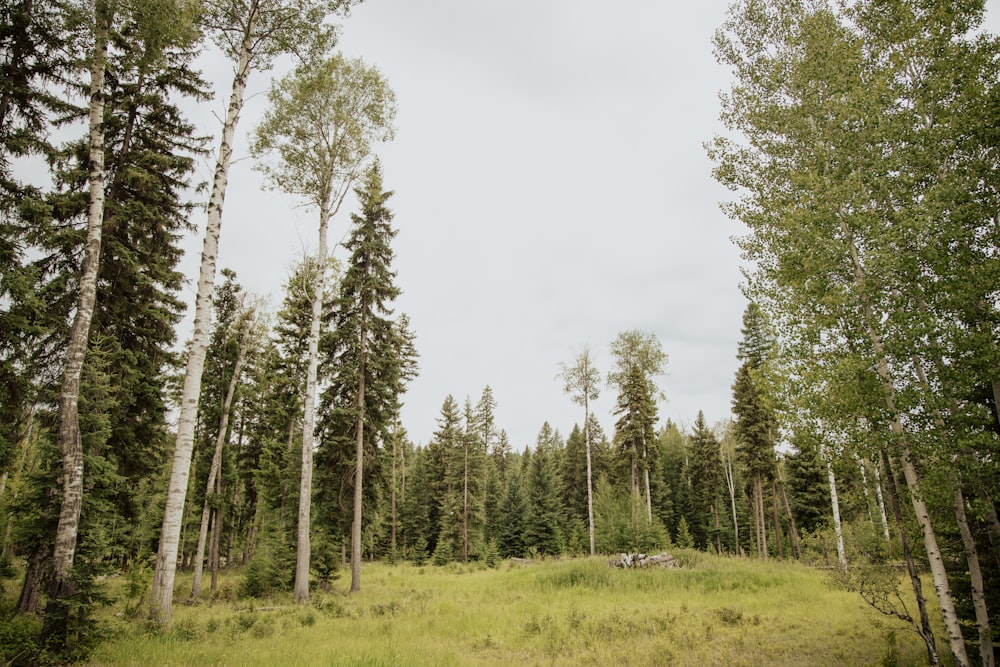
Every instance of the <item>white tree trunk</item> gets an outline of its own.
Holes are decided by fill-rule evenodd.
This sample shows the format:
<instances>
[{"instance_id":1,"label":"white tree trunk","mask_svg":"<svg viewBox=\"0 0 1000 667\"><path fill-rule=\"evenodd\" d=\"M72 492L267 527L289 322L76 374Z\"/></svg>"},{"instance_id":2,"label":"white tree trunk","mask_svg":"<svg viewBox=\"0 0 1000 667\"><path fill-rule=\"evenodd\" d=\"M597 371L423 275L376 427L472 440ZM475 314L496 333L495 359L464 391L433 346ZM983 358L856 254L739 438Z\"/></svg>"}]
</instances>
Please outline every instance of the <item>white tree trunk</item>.
<instances>
[{"instance_id":1,"label":"white tree trunk","mask_svg":"<svg viewBox=\"0 0 1000 667\"><path fill-rule=\"evenodd\" d=\"M320 334L327 259L327 238L329 218L329 204L327 200L320 207L319 242L316 261L310 330L308 342L308 363L305 393L299 498L296 563L294 590L294 600L299 603L309 602L309 578L311 547L310 534L312 481L318 362L318 344Z\"/></svg>"},{"instance_id":2,"label":"white tree trunk","mask_svg":"<svg viewBox=\"0 0 1000 667\"><path fill-rule=\"evenodd\" d=\"M593 502L592 469L591 448L590 432L589 423L589 398L586 392L584 394L585 418L585 445L587 469L587 484L588 518L590 553L591 557L596 554Z\"/></svg>"},{"instance_id":3,"label":"white tree trunk","mask_svg":"<svg viewBox=\"0 0 1000 667\"><path fill-rule=\"evenodd\" d=\"M955 495L954 502L956 518L960 531L970 574L972 594L980 641L980 650L983 667L994 667L995 663L991 629L985 595L984 582L975 541L969 526L963 493L959 481L955 479Z\"/></svg>"},{"instance_id":4,"label":"white tree trunk","mask_svg":"<svg viewBox=\"0 0 1000 667\"><path fill-rule=\"evenodd\" d=\"M153 618L163 624L171 622L173 592L179 542L192 455L194 432L201 387L201 379L211 328L211 306L224 201L233 149L233 140L242 105L249 73L253 31L251 26L242 45L224 125L207 212L207 219L196 301L194 328L181 397L174 454L154 575L151 601Z\"/></svg>"},{"instance_id":5,"label":"white tree trunk","mask_svg":"<svg viewBox=\"0 0 1000 667\"><path fill-rule=\"evenodd\" d=\"M872 467L874 468L876 496L885 539L887 544L891 543L891 538L888 521L887 512L882 489L880 467L877 463Z\"/></svg>"},{"instance_id":6,"label":"white tree trunk","mask_svg":"<svg viewBox=\"0 0 1000 667\"><path fill-rule=\"evenodd\" d=\"M732 460L727 456L723 456L724 471L731 502L731 507L733 520L735 548L737 553L742 554L739 537L739 529L736 500L736 495L734 473L732 466Z\"/></svg>"},{"instance_id":7,"label":"white tree trunk","mask_svg":"<svg viewBox=\"0 0 1000 667\"><path fill-rule=\"evenodd\" d=\"M82 371L96 299L97 283L101 251L105 196L104 117L105 73L107 59L110 10L104 2L96 2L94 10L94 44L90 62L89 163L88 167L89 199L87 233L81 265L77 306L70 332L58 406L58 436L62 459L62 497L55 539L52 577L49 590L51 599L59 599L73 593L72 570L77 542L84 487L84 461L78 421L78 404Z\"/></svg>"},{"instance_id":8,"label":"white tree trunk","mask_svg":"<svg viewBox=\"0 0 1000 667\"><path fill-rule=\"evenodd\" d=\"M223 403L213 456L206 487L198 541L194 561L194 573L192 586L191 597L196 599L200 594L200 588L203 571L203 563L206 540L207 540L210 511L210 503L215 485L216 478L220 471L222 454L227 432L231 407L248 346L251 318L247 317L240 334L241 338L232 376Z\"/></svg>"},{"instance_id":9,"label":"white tree trunk","mask_svg":"<svg viewBox=\"0 0 1000 667\"><path fill-rule=\"evenodd\" d=\"M847 563L839 505L839 500L837 491L835 475L832 466L831 457L827 455L822 455L826 461L828 476L828 481L831 499L833 519L837 543L838 561L842 569L847 569Z\"/></svg>"}]
</instances>

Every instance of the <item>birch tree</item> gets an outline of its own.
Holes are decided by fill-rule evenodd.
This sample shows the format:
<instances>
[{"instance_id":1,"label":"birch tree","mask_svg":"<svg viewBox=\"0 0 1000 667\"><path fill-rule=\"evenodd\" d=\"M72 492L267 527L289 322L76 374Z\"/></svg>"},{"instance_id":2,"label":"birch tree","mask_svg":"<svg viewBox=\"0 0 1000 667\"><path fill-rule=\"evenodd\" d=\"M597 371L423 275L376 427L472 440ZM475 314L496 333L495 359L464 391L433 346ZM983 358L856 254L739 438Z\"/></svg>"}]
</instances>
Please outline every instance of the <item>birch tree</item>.
<instances>
[{"instance_id":1,"label":"birch tree","mask_svg":"<svg viewBox=\"0 0 1000 667\"><path fill-rule=\"evenodd\" d=\"M564 392L570 395L575 404L584 406L584 429L587 475L588 526L590 554L595 555L595 543L591 444L589 403L599 397L601 375L591 360L589 346L585 346L577 356L573 365L561 363L558 378L564 381Z\"/></svg>"},{"instance_id":2,"label":"birch tree","mask_svg":"<svg viewBox=\"0 0 1000 667\"><path fill-rule=\"evenodd\" d=\"M233 143L249 77L253 71L268 70L279 55L324 48L333 41L333 28L325 22L331 14L346 12L354 0L209 0L204 5L203 26L226 56L234 63L234 75L221 136L208 205L205 233L197 286L192 340L186 366L180 401L175 447L154 574L150 616L162 623L170 623L174 580L183 513L190 472L195 423L200 395L201 376L210 334L211 298L215 277L223 209L233 151Z\"/></svg>"},{"instance_id":3,"label":"birch tree","mask_svg":"<svg viewBox=\"0 0 1000 667\"><path fill-rule=\"evenodd\" d=\"M269 96L271 107L256 130L252 152L259 157L275 154L279 160L274 166L264 162L259 166L270 183L285 192L299 196L319 211L319 232L309 345L304 415L294 600L301 603L309 600L310 526L318 360L322 305L327 259L327 238L329 221L337 212L357 174L370 154L374 142L391 139L395 108L395 96L377 69L367 66L359 59L347 59L338 54L319 61L308 60L274 85ZM364 384L359 389L359 405L363 405Z\"/></svg>"}]
</instances>

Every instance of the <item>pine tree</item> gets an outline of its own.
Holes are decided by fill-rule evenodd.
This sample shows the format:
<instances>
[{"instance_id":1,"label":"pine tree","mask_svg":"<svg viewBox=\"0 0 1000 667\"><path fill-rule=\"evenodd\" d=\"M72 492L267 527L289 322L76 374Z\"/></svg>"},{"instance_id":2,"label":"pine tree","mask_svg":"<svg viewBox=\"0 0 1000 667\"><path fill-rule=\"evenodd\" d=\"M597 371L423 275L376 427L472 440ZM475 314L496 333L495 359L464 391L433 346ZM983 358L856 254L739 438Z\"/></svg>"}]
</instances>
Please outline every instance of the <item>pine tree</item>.
<instances>
[{"instance_id":1,"label":"pine tree","mask_svg":"<svg viewBox=\"0 0 1000 667\"><path fill-rule=\"evenodd\" d=\"M693 509L692 516L693 522L688 525L696 547L700 549L714 548L718 554L722 552L719 499L721 494L721 462L720 445L714 434L705 422L703 414L700 410L694 424L691 439L691 492Z\"/></svg>"},{"instance_id":2,"label":"pine tree","mask_svg":"<svg viewBox=\"0 0 1000 667\"><path fill-rule=\"evenodd\" d=\"M611 343L611 350L615 360L615 366L608 374L608 383L618 388L615 413L618 417L614 439L616 446L627 456L630 471L629 486L631 493L638 497L641 493L640 489L644 480L648 522L652 524L652 502L649 477L649 451L653 448L657 415L656 400L661 393L657 388L653 377L662 374L668 358L654 334L637 331L624 331Z\"/></svg>"},{"instance_id":3,"label":"pine tree","mask_svg":"<svg viewBox=\"0 0 1000 667\"><path fill-rule=\"evenodd\" d=\"M563 521L562 492L562 484L556 459L556 443L559 437L546 422L540 430L525 481L527 509L524 533L524 546L529 552L534 551L544 556L558 555L563 549L562 525Z\"/></svg>"}]
</instances>

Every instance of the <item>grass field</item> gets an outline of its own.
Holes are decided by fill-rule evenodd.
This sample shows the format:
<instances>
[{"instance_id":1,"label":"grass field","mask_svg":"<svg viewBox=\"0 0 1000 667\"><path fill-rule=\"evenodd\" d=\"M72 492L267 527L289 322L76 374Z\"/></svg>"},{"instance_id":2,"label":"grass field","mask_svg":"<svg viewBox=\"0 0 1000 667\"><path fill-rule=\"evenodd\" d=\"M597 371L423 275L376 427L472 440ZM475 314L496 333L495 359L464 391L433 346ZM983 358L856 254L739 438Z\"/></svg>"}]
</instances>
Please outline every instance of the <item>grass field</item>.
<instances>
[{"instance_id":1,"label":"grass field","mask_svg":"<svg viewBox=\"0 0 1000 667\"><path fill-rule=\"evenodd\" d=\"M610 569L603 558L548 561L528 564L506 562L499 569L453 565L447 567L370 564L363 569L361 593L348 595L342 580L331 593L316 592L310 605L296 605L288 598L176 604L172 628L163 631L124 617L121 605L108 610L113 633L91 656L90 665L328 665L332 666L453 665L925 665L923 650L916 634L868 609L857 595L831 588L824 573L795 564L729 559L688 552L678 554L684 569L628 571ZM176 601L184 600L190 585L189 577L178 577ZM232 575L222 588L235 589L239 575Z\"/></svg>"}]
</instances>

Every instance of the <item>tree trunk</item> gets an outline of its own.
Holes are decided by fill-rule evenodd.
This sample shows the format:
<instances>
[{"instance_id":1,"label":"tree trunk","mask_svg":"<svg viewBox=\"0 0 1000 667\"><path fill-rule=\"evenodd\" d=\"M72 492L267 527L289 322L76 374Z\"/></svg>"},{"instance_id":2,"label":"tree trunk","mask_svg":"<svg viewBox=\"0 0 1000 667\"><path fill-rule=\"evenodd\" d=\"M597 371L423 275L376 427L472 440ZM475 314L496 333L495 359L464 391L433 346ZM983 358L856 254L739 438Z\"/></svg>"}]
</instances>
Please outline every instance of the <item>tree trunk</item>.
<instances>
[{"instance_id":1,"label":"tree trunk","mask_svg":"<svg viewBox=\"0 0 1000 667\"><path fill-rule=\"evenodd\" d=\"M774 525L775 537L778 558L784 560L783 533L781 528L780 519L779 501L777 491L776 477L772 477L772 513Z\"/></svg>"},{"instance_id":2,"label":"tree trunk","mask_svg":"<svg viewBox=\"0 0 1000 667\"><path fill-rule=\"evenodd\" d=\"M221 549L221 544L225 518L224 513L224 508L221 504L214 510L214 520L212 523L212 539L209 559L211 571L211 580L210 587L212 592L217 591L217 584L220 565ZM217 498L222 498L222 475L216 477L216 485L215 494Z\"/></svg>"},{"instance_id":3,"label":"tree trunk","mask_svg":"<svg viewBox=\"0 0 1000 667\"><path fill-rule=\"evenodd\" d=\"M392 440L391 479L391 495L390 499L391 521L391 550L390 550L392 561L395 563L397 555L397 502L396 496L397 478L397 446L398 424L398 411L395 416Z\"/></svg>"},{"instance_id":4,"label":"tree trunk","mask_svg":"<svg viewBox=\"0 0 1000 667\"><path fill-rule=\"evenodd\" d=\"M304 406L298 517L297 528L297 543L294 600L298 603L309 602L309 576L311 549L310 532L313 459L318 363L318 351L327 260L327 237L329 217L329 197L320 206L319 238L316 261L310 330L308 341L308 362Z\"/></svg>"},{"instance_id":5,"label":"tree trunk","mask_svg":"<svg viewBox=\"0 0 1000 667\"><path fill-rule=\"evenodd\" d=\"M732 460L727 457L724 460L724 470L730 497L733 520L734 532L734 539L736 554L743 554L739 538L739 529L737 507L736 503L735 482L734 472L732 468Z\"/></svg>"},{"instance_id":6,"label":"tree trunk","mask_svg":"<svg viewBox=\"0 0 1000 667\"><path fill-rule=\"evenodd\" d=\"M585 445L587 469L587 489L588 511L588 524L589 532L590 556L596 555L593 501L592 468L589 420L589 398L588 393L584 390L585 422L585 426L584 430L585 438Z\"/></svg>"},{"instance_id":7,"label":"tree trunk","mask_svg":"<svg viewBox=\"0 0 1000 667\"><path fill-rule=\"evenodd\" d=\"M890 497L890 505L900 534L901 546L921 620L920 633L927 651L929 665L935 666L941 663L937 652L935 639L927 611L926 600L922 592L922 584L917 567L914 561L905 528L900 506L898 490L887 450L883 448L881 452L882 463L886 473L886 481Z\"/></svg>"},{"instance_id":8,"label":"tree trunk","mask_svg":"<svg viewBox=\"0 0 1000 667\"><path fill-rule=\"evenodd\" d=\"M462 550L462 559L463 563L468 563L468 518L469 496L468 484L469 462L469 438L465 436L463 450L463 503L462 526L462 535L463 539Z\"/></svg>"},{"instance_id":9,"label":"tree trunk","mask_svg":"<svg viewBox=\"0 0 1000 667\"><path fill-rule=\"evenodd\" d=\"M41 600L41 586L47 559L48 548L41 546L32 550L27 566L19 598L15 608L17 613L32 614L39 612Z\"/></svg>"},{"instance_id":10,"label":"tree trunk","mask_svg":"<svg viewBox=\"0 0 1000 667\"><path fill-rule=\"evenodd\" d=\"M793 553L796 559L801 560L801 543L794 516L792 512L786 491L783 483L779 467L778 472L778 484L782 498L783 504L789 520L790 529Z\"/></svg>"},{"instance_id":11,"label":"tree trunk","mask_svg":"<svg viewBox=\"0 0 1000 667\"><path fill-rule=\"evenodd\" d=\"M827 456L822 450L826 448L821 445L821 455L826 461L830 494L834 525L837 542L838 561L841 568L846 570L848 565L847 562L843 536L835 474L832 467L831 456Z\"/></svg>"},{"instance_id":12,"label":"tree trunk","mask_svg":"<svg viewBox=\"0 0 1000 667\"><path fill-rule=\"evenodd\" d=\"M764 560L769 558L767 543L765 511L764 507L763 490L761 475L758 471L754 477L754 499L756 518L758 556Z\"/></svg>"},{"instance_id":13,"label":"tree trunk","mask_svg":"<svg viewBox=\"0 0 1000 667\"><path fill-rule=\"evenodd\" d=\"M970 574L973 604L979 633L981 658L983 667L994 667L995 663L991 629L986 601L983 574L980 566L976 544L970 529L966 512L965 502L960 482L955 480L955 490L954 507Z\"/></svg>"},{"instance_id":14,"label":"tree trunk","mask_svg":"<svg viewBox=\"0 0 1000 667\"><path fill-rule=\"evenodd\" d=\"M230 382L223 402L213 457L207 481L198 541L194 559L194 572L191 597L195 598L199 597L203 566L204 552L208 529L211 498L221 466L222 455L228 429L231 407L248 346L249 332L252 320L248 315L240 333L240 342L238 352Z\"/></svg>"},{"instance_id":15,"label":"tree trunk","mask_svg":"<svg viewBox=\"0 0 1000 667\"><path fill-rule=\"evenodd\" d=\"M89 156L88 166L89 200L87 232L80 270L79 289L76 311L70 332L58 404L58 440L61 453L62 495L56 533L48 602L46 610L43 636L57 647L64 646L69 609L66 600L76 592L72 572L77 543L84 488L84 460L78 420L78 407L81 375L89 338L90 327L95 305L102 238L105 196L104 98L105 94L105 75L112 10L107 3L99 0L94 5L94 42L90 66Z\"/></svg>"},{"instance_id":16,"label":"tree trunk","mask_svg":"<svg viewBox=\"0 0 1000 667\"><path fill-rule=\"evenodd\" d=\"M222 135L207 212L207 219L198 285L192 341L188 358L180 403L175 448L153 581L151 617L164 625L171 621L173 591L179 541L191 463L196 417L201 388L201 379L211 328L211 306L224 201L233 149L233 141L250 69L251 49L254 43L254 22L252 19L241 47Z\"/></svg>"},{"instance_id":17,"label":"tree trunk","mask_svg":"<svg viewBox=\"0 0 1000 667\"><path fill-rule=\"evenodd\" d=\"M876 484L875 488L878 507L882 524L884 537L888 545L891 543L891 538L886 508L882 488L882 483L881 478L880 465L873 465Z\"/></svg>"},{"instance_id":18,"label":"tree trunk","mask_svg":"<svg viewBox=\"0 0 1000 667\"><path fill-rule=\"evenodd\" d=\"M362 314L360 337L359 363L358 401L355 479L352 533L352 578L350 592L360 592L360 577L363 495L362 497L364 441L365 396L366 350L366 341L367 335L365 317L367 306L363 297L361 310Z\"/></svg>"}]
</instances>

